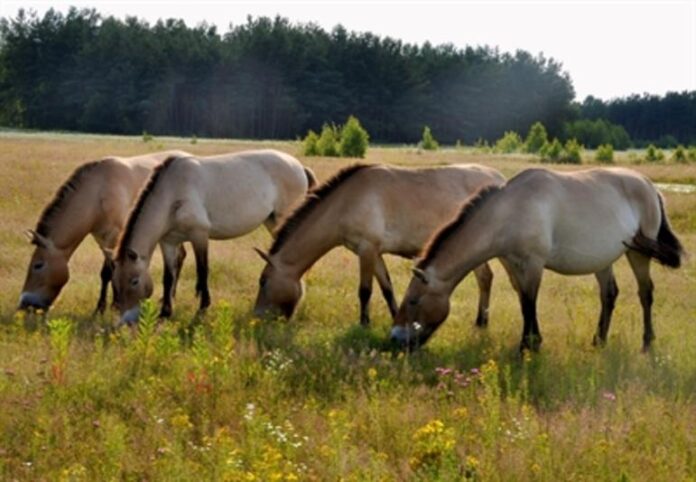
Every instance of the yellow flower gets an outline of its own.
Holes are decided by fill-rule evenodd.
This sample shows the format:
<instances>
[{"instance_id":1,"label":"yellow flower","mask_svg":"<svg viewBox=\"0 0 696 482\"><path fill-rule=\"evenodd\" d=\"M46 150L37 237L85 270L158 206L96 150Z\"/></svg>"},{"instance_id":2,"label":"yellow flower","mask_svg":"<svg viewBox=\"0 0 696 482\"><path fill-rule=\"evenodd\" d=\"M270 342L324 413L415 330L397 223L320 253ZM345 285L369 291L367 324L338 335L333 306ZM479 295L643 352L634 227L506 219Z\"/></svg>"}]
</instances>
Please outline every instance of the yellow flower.
<instances>
[{"instance_id":1,"label":"yellow flower","mask_svg":"<svg viewBox=\"0 0 696 482\"><path fill-rule=\"evenodd\" d=\"M376 379L377 375L378 374L376 369L372 367L367 370L367 374L369 379L372 380Z\"/></svg>"},{"instance_id":2,"label":"yellow flower","mask_svg":"<svg viewBox=\"0 0 696 482\"><path fill-rule=\"evenodd\" d=\"M460 407L456 409L455 409L453 413L454 416L459 419L466 419L468 416L468 409L465 407Z\"/></svg>"},{"instance_id":3,"label":"yellow flower","mask_svg":"<svg viewBox=\"0 0 696 482\"><path fill-rule=\"evenodd\" d=\"M172 417L170 420L171 426L184 429L189 429L193 427L192 423L191 423L187 414L180 414Z\"/></svg>"},{"instance_id":4,"label":"yellow flower","mask_svg":"<svg viewBox=\"0 0 696 482\"><path fill-rule=\"evenodd\" d=\"M466 458L466 465L467 469L474 471L476 470L479 465L479 461L476 457L469 455Z\"/></svg>"},{"instance_id":5,"label":"yellow flower","mask_svg":"<svg viewBox=\"0 0 696 482\"><path fill-rule=\"evenodd\" d=\"M541 471L541 467L539 464L535 463L531 465L531 470L534 475L538 475Z\"/></svg>"}]
</instances>

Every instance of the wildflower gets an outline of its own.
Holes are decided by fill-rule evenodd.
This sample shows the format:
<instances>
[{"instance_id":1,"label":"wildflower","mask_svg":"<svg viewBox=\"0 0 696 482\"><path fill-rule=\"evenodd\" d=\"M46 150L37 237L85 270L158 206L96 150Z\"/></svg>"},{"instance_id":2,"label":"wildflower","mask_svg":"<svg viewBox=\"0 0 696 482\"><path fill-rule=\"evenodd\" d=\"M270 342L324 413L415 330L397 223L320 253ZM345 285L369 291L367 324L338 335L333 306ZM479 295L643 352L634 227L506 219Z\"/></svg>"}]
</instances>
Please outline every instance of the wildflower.
<instances>
[{"instance_id":1,"label":"wildflower","mask_svg":"<svg viewBox=\"0 0 696 482\"><path fill-rule=\"evenodd\" d=\"M609 401L616 401L617 398L615 394L611 392L605 391L602 395L604 399L608 400Z\"/></svg>"},{"instance_id":2,"label":"wildflower","mask_svg":"<svg viewBox=\"0 0 696 482\"><path fill-rule=\"evenodd\" d=\"M367 370L367 375L370 380L375 380L377 376L377 370L373 367L372 367Z\"/></svg>"},{"instance_id":3,"label":"wildflower","mask_svg":"<svg viewBox=\"0 0 696 482\"><path fill-rule=\"evenodd\" d=\"M541 471L541 466L537 463L533 463L530 469L533 474L535 475L539 475Z\"/></svg>"},{"instance_id":4,"label":"wildflower","mask_svg":"<svg viewBox=\"0 0 696 482\"><path fill-rule=\"evenodd\" d=\"M172 417L170 420L171 426L184 429L189 429L193 427L193 424L191 423L187 414L180 414Z\"/></svg>"},{"instance_id":5,"label":"wildflower","mask_svg":"<svg viewBox=\"0 0 696 482\"><path fill-rule=\"evenodd\" d=\"M465 407L460 407L456 409L455 409L453 413L454 416L459 419L466 419L468 416L468 409Z\"/></svg>"}]
</instances>

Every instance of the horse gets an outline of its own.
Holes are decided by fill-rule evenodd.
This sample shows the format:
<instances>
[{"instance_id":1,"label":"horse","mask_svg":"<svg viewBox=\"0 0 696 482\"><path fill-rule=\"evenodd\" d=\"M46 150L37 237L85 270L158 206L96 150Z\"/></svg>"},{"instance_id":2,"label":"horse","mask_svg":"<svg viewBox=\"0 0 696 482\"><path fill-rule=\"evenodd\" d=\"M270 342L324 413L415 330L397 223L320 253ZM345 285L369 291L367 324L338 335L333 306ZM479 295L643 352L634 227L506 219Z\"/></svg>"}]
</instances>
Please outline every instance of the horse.
<instances>
[{"instance_id":1,"label":"horse","mask_svg":"<svg viewBox=\"0 0 696 482\"><path fill-rule=\"evenodd\" d=\"M343 169L313 191L279 229L269 253L257 249L258 254L267 262L260 276L255 309L256 316L281 315L290 319L303 294L302 277L318 259L337 246L344 246L359 257L360 279L358 294L360 305L360 322L363 326L370 324L369 307L374 276L377 280L392 317L396 314L398 306L394 297L392 285L383 254L387 253L409 258L416 256L435 229L456 213L457 206L477 189L483 186L503 184L505 178L494 169L474 164L461 164L435 168L409 169L385 165L356 164ZM485 262L475 270L480 291L479 310L475 325L482 327L487 324L492 272Z\"/></svg>"},{"instance_id":2,"label":"horse","mask_svg":"<svg viewBox=\"0 0 696 482\"><path fill-rule=\"evenodd\" d=\"M75 169L44 209L34 230L29 229L25 233L35 248L32 254L18 305L19 310L36 309L47 310L53 303L69 279L69 259L86 236L91 234L103 252L104 259L100 274L101 282L100 293L95 312L101 313L105 310L108 285L111 281L113 261L109 251L115 247L120 232L125 223L129 209L141 188L156 165L171 155L189 155L182 151L167 151L127 158L109 157L84 164ZM182 262L185 255L183 247L180 256Z\"/></svg>"},{"instance_id":3,"label":"horse","mask_svg":"<svg viewBox=\"0 0 696 482\"><path fill-rule=\"evenodd\" d=\"M197 267L196 293L200 298L200 311L205 310L211 304L207 281L208 271L208 239L230 239L244 235L262 224L271 232L278 222L316 181L313 173L292 156L275 150L257 150L199 158L191 156L171 156L155 168L131 211L118 243L115 255L114 282L119 294L119 306L122 323L130 324L137 321L139 314L139 301L151 295L153 288L148 269L156 243L161 243L165 267L164 292L160 316L166 318L172 315L172 288L176 282L176 272L172 268L176 262L176 247L187 240L192 243Z\"/></svg>"},{"instance_id":4,"label":"horse","mask_svg":"<svg viewBox=\"0 0 696 482\"><path fill-rule=\"evenodd\" d=\"M601 307L597 330L592 343L598 347L605 344L618 291L612 268L613 263L625 253L637 281L644 322L643 351L648 351L654 338L652 322L653 283L650 276L650 259L672 268L680 267L683 248L670 226L661 195L649 180L637 172L624 168L596 168L568 173L555 172L543 169L528 169L515 176L504 185L481 190L466 202L458 215L435 234L417 265L391 330L391 339L403 347L415 348L425 343L449 314L449 299L453 290L473 267L497 257L507 272L519 299L524 323L520 350L538 351L542 341L536 313L536 300L544 268L566 275L594 274L599 285Z\"/></svg>"}]
</instances>

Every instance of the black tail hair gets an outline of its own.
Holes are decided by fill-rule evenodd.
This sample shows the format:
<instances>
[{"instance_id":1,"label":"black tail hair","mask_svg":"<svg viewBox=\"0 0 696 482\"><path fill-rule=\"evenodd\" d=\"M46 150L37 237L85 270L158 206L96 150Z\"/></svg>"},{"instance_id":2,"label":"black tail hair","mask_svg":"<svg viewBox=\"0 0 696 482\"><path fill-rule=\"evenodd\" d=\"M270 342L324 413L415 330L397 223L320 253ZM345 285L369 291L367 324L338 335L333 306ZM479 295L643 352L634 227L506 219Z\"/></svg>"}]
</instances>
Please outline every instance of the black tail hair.
<instances>
[{"instance_id":1,"label":"black tail hair","mask_svg":"<svg viewBox=\"0 0 696 482\"><path fill-rule=\"evenodd\" d=\"M317 179L315 175L312 170L306 167L304 167L305 174L308 181L308 191L314 188L318 183Z\"/></svg>"},{"instance_id":2,"label":"black tail hair","mask_svg":"<svg viewBox=\"0 0 696 482\"><path fill-rule=\"evenodd\" d=\"M656 240L651 239L646 236L640 231L635 235L629 248L633 249L645 255L655 259L662 264L669 267L676 268L680 267L683 253L683 247L671 228L665 212L662 196L658 192L658 198L660 206L661 221L659 231Z\"/></svg>"}]
</instances>

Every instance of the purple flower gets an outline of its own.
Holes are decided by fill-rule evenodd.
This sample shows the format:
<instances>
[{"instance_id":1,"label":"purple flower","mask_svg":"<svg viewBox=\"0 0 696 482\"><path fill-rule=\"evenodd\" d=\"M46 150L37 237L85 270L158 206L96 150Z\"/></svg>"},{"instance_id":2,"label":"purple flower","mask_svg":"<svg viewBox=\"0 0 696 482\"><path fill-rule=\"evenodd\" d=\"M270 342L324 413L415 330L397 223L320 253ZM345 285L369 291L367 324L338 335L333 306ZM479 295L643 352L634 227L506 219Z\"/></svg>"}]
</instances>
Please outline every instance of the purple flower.
<instances>
[{"instance_id":1,"label":"purple flower","mask_svg":"<svg viewBox=\"0 0 696 482\"><path fill-rule=\"evenodd\" d=\"M611 392L605 391L602 395L604 399L608 400L609 401L616 401L617 398L615 394Z\"/></svg>"}]
</instances>

